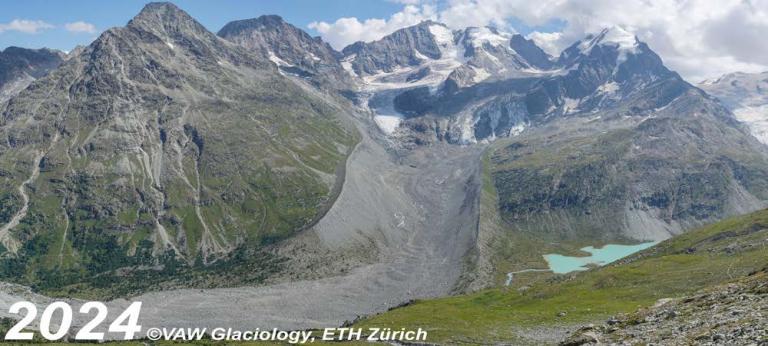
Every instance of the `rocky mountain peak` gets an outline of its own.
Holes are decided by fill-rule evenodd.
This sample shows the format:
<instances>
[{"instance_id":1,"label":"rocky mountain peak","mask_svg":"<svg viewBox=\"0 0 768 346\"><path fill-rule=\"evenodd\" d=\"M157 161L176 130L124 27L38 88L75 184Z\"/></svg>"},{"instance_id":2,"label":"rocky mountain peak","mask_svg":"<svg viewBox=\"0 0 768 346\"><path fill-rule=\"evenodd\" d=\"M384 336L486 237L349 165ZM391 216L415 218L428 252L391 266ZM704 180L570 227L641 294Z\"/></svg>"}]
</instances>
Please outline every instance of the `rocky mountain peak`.
<instances>
[{"instance_id":1,"label":"rocky mountain peak","mask_svg":"<svg viewBox=\"0 0 768 346\"><path fill-rule=\"evenodd\" d=\"M637 37L621 27L616 26L602 29L598 34L589 34L566 49L562 52L558 60L561 65L568 66L575 64L580 60L580 57L591 56L594 54L600 54L604 50L616 50L618 58L624 59L628 55L640 53L643 43L637 39Z\"/></svg>"},{"instance_id":2,"label":"rocky mountain peak","mask_svg":"<svg viewBox=\"0 0 768 346\"><path fill-rule=\"evenodd\" d=\"M428 59L438 59L442 58L441 43L453 42L451 31L444 25L428 20L412 26L400 29L374 42L358 42L342 49L342 54L350 60L350 69L358 75L372 75L384 72L393 72L397 67L410 66L417 66Z\"/></svg>"},{"instance_id":3,"label":"rocky mountain peak","mask_svg":"<svg viewBox=\"0 0 768 346\"><path fill-rule=\"evenodd\" d=\"M284 21L281 17L274 15L265 15L257 18L234 21L227 24L218 32L218 36L263 56L276 65L283 73L309 79L317 85L332 86L338 89L344 89L351 85L350 77L342 67L339 61L342 55L321 39L312 37L304 31Z\"/></svg>"},{"instance_id":4,"label":"rocky mountain peak","mask_svg":"<svg viewBox=\"0 0 768 346\"><path fill-rule=\"evenodd\" d=\"M614 27L605 28L597 35L593 39L589 44L593 46L598 44L607 45L614 45L621 49L631 50L637 48L639 41L636 36L623 28L618 26L612 26Z\"/></svg>"},{"instance_id":5,"label":"rocky mountain peak","mask_svg":"<svg viewBox=\"0 0 768 346\"><path fill-rule=\"evenodd\" d=\"M262 16L255 18L233 21L226 24L218 33L219 36L224 37L229 37L252 31L272 29L288 26L292 26L284 21L281 16L273 15L262 15Z\"/></svg>"},{"instance_id":6,"label":"rocky mountain peak","mask_svg":"<svg viewBox=\"0 0 768 346\"><path fill-rule=\"evenodd\" d=\"M552 57L539 47L535 43L532 39L527 39L523 36L519 34L513 34L510 40L510 47L528 62L531 66L541 69L548 69L552 67Z\"/></svg>"},{"instance_id":7,"label":"rocky mountain peak","mask_svg":"<svg viewBox=\"0 0 768 346\"><path fill-rule=\"evenodd\" d=\"M288 235L310 223L321 208L331 198L337 169L354 138L332 113L332 105L279 73L272 63L207 31L203 26L172 4L156 3L147 5L127 26L109 29L79 54L6 101L0 100L3 122L0 127L0 164L15 161L25 168L8 174L0 184L3 192L30 190L24 201L14 197L12 204L2 204L20 224L5 217L0 233L0 253L11 253L22 262L40 263L21 246L27 240L41 235L38 230L61 230L63 246L52 249L61 260L49 267L77 281L120 267L180 261L187 268L193 264L228 260L235 249L251 249ZM61 206L70 229L46 211L39 209L37 201L55 195L57 199L74 201ZM301 205L282 217L283 209L271 205ZM106 250L113 261L101 261L99 251ZM45 215L29 222L28 215ZM13 184L28 179L18 190ZM86 262L105 265L86 267ZM255 184L264 184L265 188L254 189ZM34 191L24 186L34 184Z\"/></svg>"},{"instance_id":8,"label":"rocky mountain peak","mask_svg":"<svg viewBox=\"0 0 768 346\"><path fill-rule=\"evenodd\" d=\"M177 38L181 35L194 35L213 36L208 30L188 14L173 4L168 2L154 2L146 5L139 14L129 21L127 28L137 29L150 32L160 37Z\"/></svg>"},{"instance_id":9,"label":"rocky mountain peak","mask_svg":"<svg viewBox=\"0 0 768 346\"><path fill-rule=\"evenodd\" d=\"M591 34L573 44L562 52L556 63L561 67L571 69L569 75L578 75L578 79L594 87L604 83L619 83L609 88L614 89L619 86L629 90L639 90L650 83L672 77L679 76L665 67L660 57L645 43L639 40L635 35L620 27L612 27L601 30L598 34Z\"/></svg>"}]
</instances>

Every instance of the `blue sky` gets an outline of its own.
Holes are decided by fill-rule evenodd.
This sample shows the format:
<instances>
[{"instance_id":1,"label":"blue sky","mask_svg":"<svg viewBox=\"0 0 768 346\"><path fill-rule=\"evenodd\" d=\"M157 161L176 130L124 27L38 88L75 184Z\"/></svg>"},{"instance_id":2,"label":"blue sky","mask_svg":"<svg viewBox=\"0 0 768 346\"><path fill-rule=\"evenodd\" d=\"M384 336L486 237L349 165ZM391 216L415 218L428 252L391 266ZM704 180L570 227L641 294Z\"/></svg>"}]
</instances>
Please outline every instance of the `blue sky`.
<instances>
[{"instance_id":1,"label":"blue sky","mask_svg":"<svg viewBox=\"0 0 768 346\"><path fill-rule=\"evenodd\" d=\"M54 26L34 33L28 33L11 30L0 31L0 47L17 46L32 48L45 47L68 50L79 44L87 44L97 37L100 32L111 27L125 25L148 1L135 0L113 1L82 0L78 1L57 1L28 0L24 1L0 1L0 23L9 23L15 19L21 19L45 22ZM233 20L257 17L264 14L278 14L289 22L306 30L316 36L318 34L306 26L313 21L334 21L340 17L357 17L362 18L387 17L401 9L402 5L395 2L380 0L342 0L324 1L302 0L260 0L256 1L236 0L210 1L194 0L178 0L173 2L193 16L211 31L216 32L226 23ZM93 33L83 32L71 32L65 29L65 24L79 21L93 24L97 31Z\"/></svg>"},{"instance_id":2,"label":"blue sky","mask_svg":"<svg viewBox=\"0 0 768 346\"><path fill-rule=\"evenodd\" d=\"M107 28L124 25L149 1L141 0L103 1L92 0L64 1L25 0L27 1L0 1L0 26L18 20L39 21L53 27L44 27L34 33L11 30L0 30L0 49L10 46L18 46L30 48L48 47L67 51L79 44L88 44ZM393 0L239 0L205 1L201 0L177 0L173 2L193 16L211 31L216 32L229 21L257 17L264 14L278 14L287 21L305 30L314 36L321 34L307 25L312 22L333 22L342 17L354 17L362 20L372 18L388 18L403 9L403 3ZM530 27L518 19L510 18L508 23L524 34L536 29L555 30L563 26L561 22L553 21L542 26ZM66 27L66 23L85 22L94 26L95 31L69 31ZM433 3L437 8L446 6L434 0Z\"/></svg>"}]
</instances>

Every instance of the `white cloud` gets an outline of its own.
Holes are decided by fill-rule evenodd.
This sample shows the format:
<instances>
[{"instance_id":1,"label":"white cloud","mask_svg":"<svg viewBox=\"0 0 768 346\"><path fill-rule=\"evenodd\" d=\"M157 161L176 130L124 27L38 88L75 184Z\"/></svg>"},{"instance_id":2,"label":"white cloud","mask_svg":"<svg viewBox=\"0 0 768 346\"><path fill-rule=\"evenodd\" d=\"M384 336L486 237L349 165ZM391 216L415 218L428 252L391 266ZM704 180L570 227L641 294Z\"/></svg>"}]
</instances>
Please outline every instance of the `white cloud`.
<instances>
[{"instance_id":1,"label":"white cloud","mask_svg":"<svg viewBox=\"0 0 768 346\"><path fill-rule=\"evenodd\" d=\"M40 20L14 19L10 22L6 23L0 23L0 33L7 31L16 31L24 33L33 34L37 33L43 30L53 28L54 26L50 24Z\"/></svg>"},{"instance_id":2,"label":"white cloud","mask_svg":"<svg viewBox=\"0 0 768 346\"><path fill-rule=\"evenodd\" d=\"M509 18L514 17L531 26L543 25L554 20L566 21L565 27L559 33L537 32L528 35L548 51L556 56L561 49L590 33L594 33L605 27L616 25L629 29L658 53L670 68L679 72L690 81L697 82L702 79L716 77L720 74L737 70L755 72L768 69L768 45L762 43L768 28L768 0L625 0L621 1L609 0L443 0L438 7L431 1L399 0L406 3L402 10L388 19L372 19L342 18L333 23L315 22L310 25L335 47L339 48L358 40L368 41L377 39L400 28L415 24L424 19L434 18L454 28L490 25L507 27Z\"/></svg>"},{"instance_id":3,"label":"white cloud","mask_svg":"<svg viewBox=\"0 0 768 346\"><path fill-rule=\"evenodd\" d=\"M424 20L431 19L435 19L435 11L433 6L429 4L422 4L418 5L408 4L404 6L403 10L394 14L388 19L384 19L372 18L361 21L353 17L349 17L341 18L332 23L322 22L312 22L308 26L321 34L322 38L331 44L335 48L340 49L349 44L359 41L371 41L379 39L401 28L417 24Z\"/></svg>"},{"instance_id":4,"label":"white cloud","mask_svg":"<svg viewBox=\"0 0 768 346\"><path fill-rule=\"evenodd\" d=\"M64 25L65 29L68 31L78 33L94 33L97 31L95 26L93 24L82 21L78 21L76 22L68 23Z\"/></svg>"}]
</instances>

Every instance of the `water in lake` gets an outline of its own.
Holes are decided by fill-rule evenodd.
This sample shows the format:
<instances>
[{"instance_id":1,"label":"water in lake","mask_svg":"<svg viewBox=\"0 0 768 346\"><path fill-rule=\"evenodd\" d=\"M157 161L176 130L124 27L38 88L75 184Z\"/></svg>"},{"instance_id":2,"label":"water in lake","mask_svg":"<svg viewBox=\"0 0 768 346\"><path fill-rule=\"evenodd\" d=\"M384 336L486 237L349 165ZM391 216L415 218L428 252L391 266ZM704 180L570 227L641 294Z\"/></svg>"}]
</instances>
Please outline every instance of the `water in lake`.
<instances>
[{"instance_id":1,"label":"water in lake","mask_svg":"<svg viewBox=\"0 0 768 346\"><path fill-rule=\"evenodd\" d=\"M544 256L552 272L560 274L575 271L587 270L589 265L596 265L600 266L605 265L632 254L650 247L659 242L648 242L635 245L624 245L610 244L606 245L601 248L595 248L591 246L580 249L591 254L591 256L578 257L566 256L558 254L548 254Z\"/></svg>"}]
</instances>

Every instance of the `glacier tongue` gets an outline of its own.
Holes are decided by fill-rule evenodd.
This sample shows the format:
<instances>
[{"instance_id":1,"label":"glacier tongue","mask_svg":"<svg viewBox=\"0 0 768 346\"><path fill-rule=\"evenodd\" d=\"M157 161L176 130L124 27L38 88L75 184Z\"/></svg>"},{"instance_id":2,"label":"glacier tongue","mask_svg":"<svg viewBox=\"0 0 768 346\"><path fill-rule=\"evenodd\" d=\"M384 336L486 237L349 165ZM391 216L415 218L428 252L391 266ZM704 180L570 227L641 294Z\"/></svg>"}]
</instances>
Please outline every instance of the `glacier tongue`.
<instances>
[{"instance_id":1,"label":"glacier tongue","mask_svg":"<svg viewBox=\"0 0 768 346\"><path fill-rule=\"evenodd\" d=\"M738 72L725 75L715 80L708 80L700 83L699 87L718 98L727 107L733 112L736 119L746 124L755 138L768 145L768 72L750 74Z\"/></svg>"},{"instance_id":2,"label":"glacier tongue","mask_svg":"<svg viewBox=\"0 0 768 346\"><path fill-rule=\"evenodd\" d=\"M748 106L739 108L732 110L738 120L747 124L748 125L753 136L763 143L768 144L768 104L757 106Z\"/></svg>"}]
</instances>

